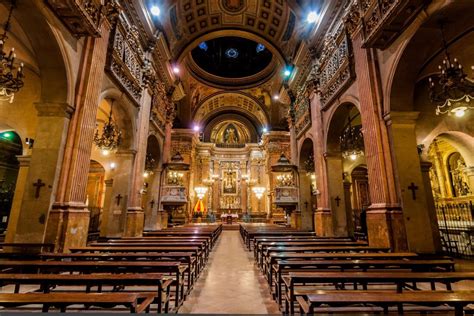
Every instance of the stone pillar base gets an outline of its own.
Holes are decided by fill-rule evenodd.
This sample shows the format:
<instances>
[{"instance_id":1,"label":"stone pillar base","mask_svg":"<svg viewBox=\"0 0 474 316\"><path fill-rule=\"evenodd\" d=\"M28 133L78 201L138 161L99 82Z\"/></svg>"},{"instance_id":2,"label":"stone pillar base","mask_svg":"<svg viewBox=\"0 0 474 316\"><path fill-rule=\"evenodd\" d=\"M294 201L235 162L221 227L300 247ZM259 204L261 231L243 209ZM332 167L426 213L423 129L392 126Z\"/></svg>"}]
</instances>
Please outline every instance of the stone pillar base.
<instances>
[{"instance_id":1,"label":"stone pillar base","mask_svg":"<svg viewBox=\"0 0 474 316\"><path fill-rule=\"evenodd\" d=\"M375 247L389 247L391 250L396 252L408 250L406 234L402 210L398 208L391 208L384 205L371 205L367 211L367 229L369 245Z\"/></svg>"},{"instance_id":2,"label":"stone pillar base","mask_svg":"<svg viewBox=\"0 0 474 316\"><path fill-rule=\"evenodd\" d=\"M143 235L144 223L144 212L141 208L137 209L131 209L131 208L127 210L126 219L126 226L124 234L124 237L139 237Z\"/></svg>"},{"instance_id":3,"label":"stone pillar base","mask_svg":"<svg viewBox=\"0 0 474 316\"><path fill-rule=\"evenodd\" d=\"M317 209L315 213L314 219L315 223L314 222L315 231L318 236L334 236L333 227L332 217L331 213L329 209Z\"/></svg>"},{"instance_id":4,"label":"stone pillar base","mask_svg":"<svg viewBox=\"0 0 474 316\"><path fill-rule=\"evenodd\" d=\"M44 242L55 244L54 252L68 252L70 248L83 247L87 245L90 217L90 212L84 205L70 206L53 207L49 214Z\"/></svg>"},{"instance_id":5,"label":"stone pillar base","mask_svg":"<svg viewBox=\"0 0 474 316\"><path fill-rule=\"evenodd\" d=\"M168 215L167 211L164 211L162 210L157 212L156 224L157 230L162 230L167 228L168 226Z\"/></svg>"},{"instance_id":6,"label":"stone pillar base","mask_svg":"<svg viewBox=\"0 0 474 316\"><path fill-rule=\"evenodd\" d=\"M292 228L301 229L302 222L301 221L301 212L296 211L292 211L290 214L290 224Z\"/></svg>"}]
</instances>

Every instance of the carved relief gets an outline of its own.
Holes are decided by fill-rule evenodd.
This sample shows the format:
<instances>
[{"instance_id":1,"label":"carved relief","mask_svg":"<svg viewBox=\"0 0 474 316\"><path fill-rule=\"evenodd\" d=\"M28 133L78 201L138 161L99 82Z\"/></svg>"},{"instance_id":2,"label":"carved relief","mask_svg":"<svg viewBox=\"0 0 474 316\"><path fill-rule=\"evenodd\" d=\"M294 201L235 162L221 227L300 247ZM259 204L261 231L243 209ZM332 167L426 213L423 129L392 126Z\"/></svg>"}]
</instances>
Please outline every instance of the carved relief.
<instances>
[{"instance_id":1,"label":"carved relief","mask_svg":"<svg viewBox=\"0 0 474 316\"><path fill-rule=\"evenodd\" d=\"M128 24L124 17L120 16L113 30L109 47L107 69L111 74L122 86L132 100L139 104L143 88L150 80L149 76L143 76L143 72L149 70L149 65L145 60L144 51L139 36L139 32L136 26Z\"/></svg>"},{"instance_id":2,"label":"carved relief","mask_svg":"<svg viewBox=\"0 0 474 316\"><path fill-rule=\"evenodd\" d=\"M319 81L317 85L323 110L353 81L355 75L352 68L352 55L349 43L349 39L346 33L345 27L341 27L334 36L329 36L326 40L324 48L320 58L317 61L315 65L315 74Z\"/></svg>"},{"instance_id":3,"label":"carved relief","mask_svg":"<svg viewBox=\"0 0 474 316\"><path fill-rule=\"evenodd\" d=\"M311 126L310 103L309 97L307 93L305 87L298 92L296 101L294 105L294 121L295 131L298 138L305 131Z\"/></svg>"}]
</instances>

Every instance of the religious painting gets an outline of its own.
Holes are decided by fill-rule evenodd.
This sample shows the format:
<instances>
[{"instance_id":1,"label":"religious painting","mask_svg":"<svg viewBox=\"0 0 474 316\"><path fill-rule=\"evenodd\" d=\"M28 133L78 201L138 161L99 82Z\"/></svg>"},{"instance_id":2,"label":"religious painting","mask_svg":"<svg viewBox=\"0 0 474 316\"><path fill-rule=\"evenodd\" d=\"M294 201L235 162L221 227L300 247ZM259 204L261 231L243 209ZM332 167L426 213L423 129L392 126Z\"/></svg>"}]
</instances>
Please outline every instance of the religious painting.
<instances>
[{"instance_id":1,"label":"religious painting","mask_svg":"<svg viewBox=\"0 0 474 316\"><path fill-rule=\"evenodd\" d=\"M223 194L228 195L233 195L237 194L237 171L233 170L227 170L223 172L222 185L222 190Z\"/></svg>"},{"instance_id":2,"label":"religious painting","mask_svg":"<svg viewBox=\"0 0 474 316\"><path fill-rule=\"evenodd\" d=\"M235 144L239 144L239 137L236 128L231 124L229 124L226 129L224 133L224 138L225 144L233 145Z\"/></svg>"}]
</instances>

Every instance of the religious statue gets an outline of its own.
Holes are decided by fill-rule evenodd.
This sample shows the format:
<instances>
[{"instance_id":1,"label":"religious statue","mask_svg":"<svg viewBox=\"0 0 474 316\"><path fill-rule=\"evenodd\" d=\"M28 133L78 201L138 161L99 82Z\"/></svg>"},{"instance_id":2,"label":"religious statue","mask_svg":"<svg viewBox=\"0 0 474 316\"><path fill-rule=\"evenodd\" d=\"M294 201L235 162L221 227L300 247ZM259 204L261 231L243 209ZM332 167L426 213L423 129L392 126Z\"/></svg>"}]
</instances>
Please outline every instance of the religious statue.
<instances>
[{"instance_id":1,"label":"religious statue","mask_svg":"<svg viewBox=\"0 0 474 316\"><path fill-rule=\"evenodd\" d=\"M455 169L451 171L452 177L452 182L455 193L455 196L464 196L468 195L472 192L471 191L468 184L465 180L464 169L467 167L462 159L458 159L456 163L456 167Z\"/></svg>"},{"instance_id":2,"label":"religious statue","mask_svg":"<svg viewBox=\"0 0 474 316\"><path fill-rule=\"evenodd\" d=\"M232 127L228 127L225 132L225 143L228 144L238 144L238 138L236 134L236 130Z\"/></svg>"}]
</instances>

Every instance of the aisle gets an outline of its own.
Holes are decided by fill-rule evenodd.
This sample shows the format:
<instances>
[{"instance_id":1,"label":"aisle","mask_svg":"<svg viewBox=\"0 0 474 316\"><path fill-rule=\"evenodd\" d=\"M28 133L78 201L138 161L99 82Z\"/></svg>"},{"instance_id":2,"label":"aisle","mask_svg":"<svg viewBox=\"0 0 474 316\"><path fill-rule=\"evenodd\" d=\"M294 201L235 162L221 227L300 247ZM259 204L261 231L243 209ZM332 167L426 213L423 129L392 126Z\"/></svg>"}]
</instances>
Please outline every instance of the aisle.
<instances>
[{"instance_id":1,"label":"aisle","mask_svg":"<svg viewBox=\"0 0 474 316\"><path fill-rule=\"evenodd\" d=\"M277 304L272 301L265 279L258 272L253 262L252 253L245 250L238 231L223 231L218 243L214 250L207 267L184 304L180 309L178 313L199 313L203 314L216 313L261 314L280 314Z\"/></svg>"}]
</instances>

